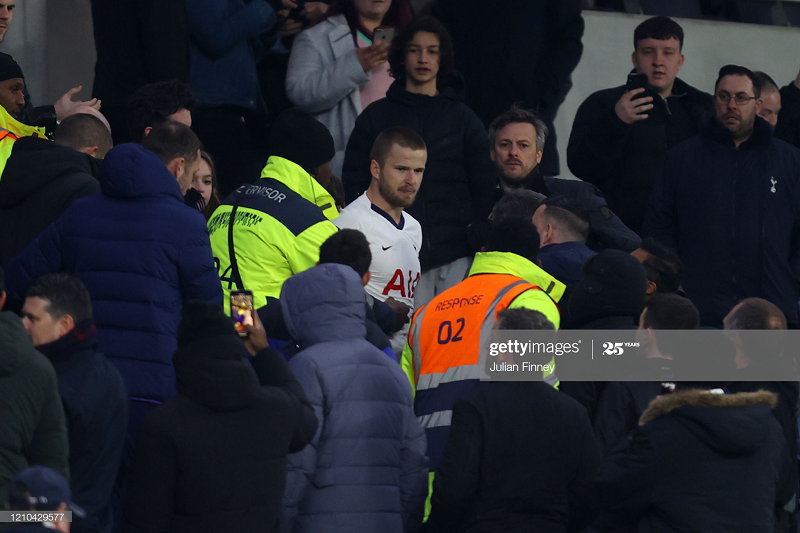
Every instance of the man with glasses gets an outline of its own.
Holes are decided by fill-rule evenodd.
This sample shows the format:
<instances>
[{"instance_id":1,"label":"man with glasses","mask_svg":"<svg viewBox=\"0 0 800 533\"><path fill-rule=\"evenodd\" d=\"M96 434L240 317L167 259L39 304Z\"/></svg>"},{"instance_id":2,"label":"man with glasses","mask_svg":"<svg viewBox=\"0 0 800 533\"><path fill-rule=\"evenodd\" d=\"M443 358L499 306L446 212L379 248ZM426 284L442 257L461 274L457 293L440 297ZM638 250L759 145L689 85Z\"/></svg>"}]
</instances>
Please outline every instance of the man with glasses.
<instances>
[{"instance_id":1,"label":"man with glasses","mask_svg":"<svg viewBox=\"0 0 800 533\"><path fill-rule=\"evenodd\" d=\"M790 324L797 325L800 271L800 150L774 138L771 126L759 115L761 88L760 79L746 67L728 65L720 69L715 87L714 102L717 120L708 124L699 135L682 143L668 153L663 174L656 182L645 221L646 232L666 244L675 248L685 265L683 288L697 306L703 325L720 326L727 312L742 298L759 297L774 303L784 312Z\"/></svg>"}]
</instances>

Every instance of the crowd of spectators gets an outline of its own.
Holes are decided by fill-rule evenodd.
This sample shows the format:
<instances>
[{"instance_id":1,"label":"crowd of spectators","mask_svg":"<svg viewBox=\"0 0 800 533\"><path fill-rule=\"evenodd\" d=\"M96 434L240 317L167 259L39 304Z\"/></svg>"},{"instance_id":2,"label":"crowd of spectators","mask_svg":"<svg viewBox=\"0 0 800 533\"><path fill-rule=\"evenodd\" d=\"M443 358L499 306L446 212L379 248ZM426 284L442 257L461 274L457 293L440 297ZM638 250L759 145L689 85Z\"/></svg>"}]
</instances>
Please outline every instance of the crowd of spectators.
<instances>
[{"instance_id":1,"label":"crowd of spectators","mask_svg":"<svg viewBox=\"0 0 800 533\"><path fill-rule=\"evenodd\" d=\"M21 517L36 511L38 524L12 525L7 531L122 532L523 532L797 532L799 379L791 334L800 324L800 76L782 88L769 74L740 65L721 65L712 95L677 77L683 63L684 28L666 16L649 17L635 29L629 82L589 95L574 119L565 162L579 180L561 179L553 122L581 56L584 25L579 0L510 2L506 11L475 0L437 0L418 17L410 0L214 0L143 2L95 0L92 5L98 54L93 99L73 102L74 88L52 106L32 107L21 65L0 53L0 501ZM484 381L483 355L493 331L524 330L555 339L559 330L636 330L635 365L609 382L560 379L582 362L559 356L531 382ZM713 345L700 348L671 340L670 332L707 329ZM0 0L0 44L11 22L15 0ZM715 381L686 381L692 366L712 369ZM519 356L505 353L495 364L514 366Z\"/></svg>"}]
</instances>

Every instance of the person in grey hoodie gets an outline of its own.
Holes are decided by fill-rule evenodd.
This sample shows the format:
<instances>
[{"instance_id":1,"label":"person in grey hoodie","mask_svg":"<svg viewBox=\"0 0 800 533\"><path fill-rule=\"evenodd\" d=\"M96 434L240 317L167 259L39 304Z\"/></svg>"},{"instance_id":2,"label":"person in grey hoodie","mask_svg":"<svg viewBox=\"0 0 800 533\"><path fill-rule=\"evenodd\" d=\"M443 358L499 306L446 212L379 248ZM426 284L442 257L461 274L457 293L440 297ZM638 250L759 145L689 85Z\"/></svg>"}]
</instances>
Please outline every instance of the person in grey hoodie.
<instances>
[{"instance_id":1,"label":"person in grey hoodie","mask_svg":"<svg viewBox=\"0 0 800 533\"><path fill-rule=\"evenodd\" d=\"M287 327L302 350L288 362L314 408L320 425L310 445L300 452L289 456L289 472L283 504L289 532L353 532L376 531L390 533L417 530L421 524L428 474L425 434L413 412L412 393L407 378L398 365L366 340L364 293L360 277L351 267L337 264L322 264L289 278L284 284L280 300Z\"/></svg>"}]
</instances>

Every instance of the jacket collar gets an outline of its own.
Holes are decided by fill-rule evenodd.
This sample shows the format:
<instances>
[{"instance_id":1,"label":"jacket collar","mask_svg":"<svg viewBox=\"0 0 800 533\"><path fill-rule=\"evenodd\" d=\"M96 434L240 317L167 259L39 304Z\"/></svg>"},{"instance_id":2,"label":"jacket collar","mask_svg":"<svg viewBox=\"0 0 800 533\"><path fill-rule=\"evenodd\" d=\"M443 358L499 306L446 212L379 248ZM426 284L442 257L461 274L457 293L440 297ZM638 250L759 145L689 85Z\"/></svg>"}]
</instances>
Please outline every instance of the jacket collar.
<instances>
[{"instance_id":1,"label":"jacket collar","mask_svg":"<svg viewBox=\"0 0 800 533\"><path fill-rule=\"evenodd\" d=\"M343 56L352 51L355 45L350 28L344 15L336 15L324 21L334 27L327 35L334 57L338 58Z\"/></svg>"},{"instance_id":2,"label":"jacket collar","mask_svg":"<svg viewBox=\"0 0 800 533\"><path fill-rule=\"evenodd\" d=\"M537 286L547 293L554 301L558 302L564 294L566 286L532 262L516 254L508 252L481 252L476 254L468 276L483 274L506 274L515 276Z\"/></svg>"},{"instance_id":3,"label":"jacket collar","mask_svg":"<svg viewBox=\"0 0 800 533\"><path fill-rule=\"evenodd\" d=\"M261 179L272 179L279 181L304 198L320 207L327 219L332 220L338 217L338 210L330 193L306 171L294 162L278 156L270 156L261 174Z\"/></svg>"},{"instance_id":4,"label":"jacket collar","mask_svg":"<svg viewBox=\"0 0 800 533\"><path fill-rule=\"evenodd\" d=\"M739 150L755 149L767 146L771 143L773 135L772 127L761 117L756 116L753 133L750 138L739 146ZM724 146L735 147L735 144L728 130L714 117L708 119L702 130L702 135Z\"/></svg>"},{"instance_id":5,"label":"jacket collar","mask_svg":"<svg viewBox=\"0 0 800 533\"><path fill-rule=\"evenodd\" d=\"M773 408L777 405L777 397L773 392L761 391L749 393L727 394L716 394L694 389L681 391L658 397L652 401L641 417L639 424L643 425L661 416L669 414L676 409L687 406L715 408L726 407L743 407L761 404L766 404Z\"/></svg>"}]
</instances>

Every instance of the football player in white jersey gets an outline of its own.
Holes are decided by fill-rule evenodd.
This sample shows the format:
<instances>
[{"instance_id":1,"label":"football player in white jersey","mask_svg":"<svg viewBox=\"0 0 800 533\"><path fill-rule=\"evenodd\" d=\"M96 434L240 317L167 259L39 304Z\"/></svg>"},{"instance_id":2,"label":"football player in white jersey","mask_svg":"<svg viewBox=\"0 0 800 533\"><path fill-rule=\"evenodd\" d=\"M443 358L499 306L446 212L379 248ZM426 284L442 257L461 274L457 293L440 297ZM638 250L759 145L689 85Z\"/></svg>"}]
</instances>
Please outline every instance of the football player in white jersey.
<instances>
[{"instance_id":1,"label":"football player in white jersey","mask_svg":"<svg viewBox=\"0 0 800 533\"><path fill-rule=\"evenodd\" d=\"M427 150L423 138L411 128L395 127L382 132L376 139L372 147L370 168L372 180L367 191L345 208L334 222L340 228L358 229L366 235L372 255L371 278L365 288L368 294L382 301L392 298L407 305L409 309L409 317L413 313L414 293L420 278L419 252L422 244L422 232L420 224L403 210L413 204L421 184L427 159ZM392 346L397 354L401 354L407 338L408 324L391 337Z\"/></svg>"}]
</instances>

